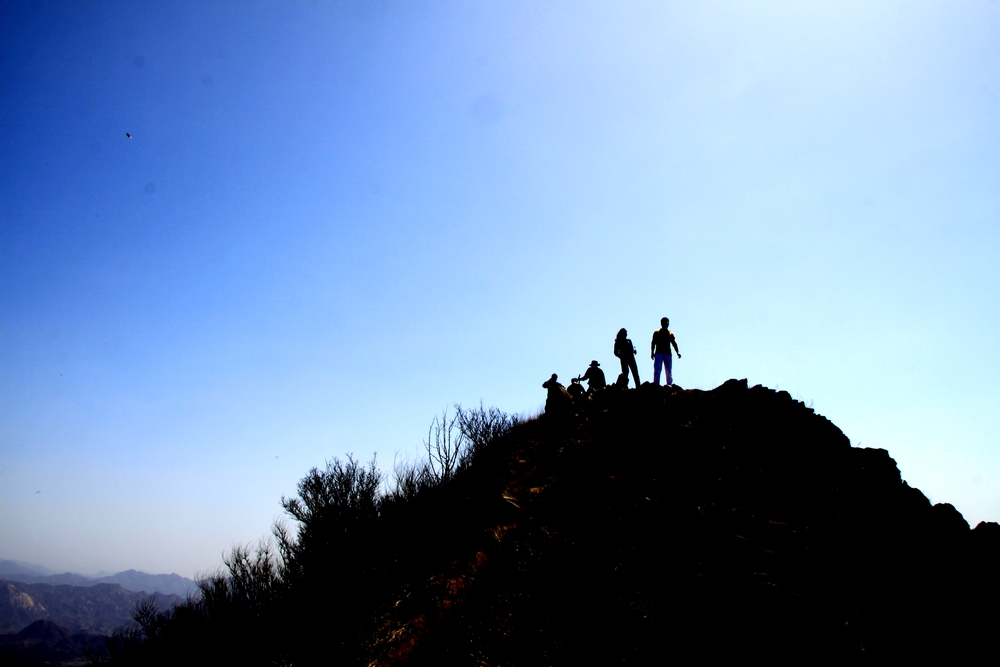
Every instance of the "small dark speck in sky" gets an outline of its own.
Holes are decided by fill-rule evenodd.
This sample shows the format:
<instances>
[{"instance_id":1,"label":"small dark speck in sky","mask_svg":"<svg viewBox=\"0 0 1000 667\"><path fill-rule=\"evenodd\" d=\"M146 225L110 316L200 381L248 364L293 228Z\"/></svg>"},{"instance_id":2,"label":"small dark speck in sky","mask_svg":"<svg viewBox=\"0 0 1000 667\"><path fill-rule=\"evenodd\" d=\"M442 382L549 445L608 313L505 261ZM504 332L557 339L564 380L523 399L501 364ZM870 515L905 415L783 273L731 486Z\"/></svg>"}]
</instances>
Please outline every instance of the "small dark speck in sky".
<instances>
[{"instance_id":1,"label":"small dark speck in sky","mask_svg":"<svg viewBox=\"0 0 1000 667\"><path fill-rule=\"evenodd\" d=\"M132 138L132 135L130 133L126 132L126 137L130 139Z\"/></svg>"}]
</instances>

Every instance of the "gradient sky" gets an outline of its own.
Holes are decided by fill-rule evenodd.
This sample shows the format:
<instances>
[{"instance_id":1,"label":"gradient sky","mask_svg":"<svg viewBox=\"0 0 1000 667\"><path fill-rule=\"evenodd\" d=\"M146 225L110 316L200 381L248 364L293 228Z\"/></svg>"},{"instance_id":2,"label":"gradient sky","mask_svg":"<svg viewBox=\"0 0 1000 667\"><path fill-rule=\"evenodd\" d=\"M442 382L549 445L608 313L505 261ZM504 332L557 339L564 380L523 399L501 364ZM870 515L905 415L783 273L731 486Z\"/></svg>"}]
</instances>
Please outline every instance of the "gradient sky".
<instances>
[{"instance_id":1,"label":"gradient sky","mask_svg":"<svg viewBox=\"0 0 1000 667\"><path fill-rule=\"evenodd\" d=\"M684 358L675 362L675 381L687 388L711 388L732 377L786 390L839 425L855 445L889 449L907 480L935 502L952 502L972 524L1000 517L1000 4L989 0L924 2L204 2L4 2L0 16L0 556L83 573L131 568L193 576L216 568L228 547L262 537L307 469L351 452L390 471L395 459L415 457L432 416L453 403L494 405L512 413L535 414L545 401L540 383L554 371L567 380L596 358L613 373L612 338L624 325L642 353L661 316L669 316ZM651 363L640 354L640 373L651 380Z\"/></svg>"}]
</instances>

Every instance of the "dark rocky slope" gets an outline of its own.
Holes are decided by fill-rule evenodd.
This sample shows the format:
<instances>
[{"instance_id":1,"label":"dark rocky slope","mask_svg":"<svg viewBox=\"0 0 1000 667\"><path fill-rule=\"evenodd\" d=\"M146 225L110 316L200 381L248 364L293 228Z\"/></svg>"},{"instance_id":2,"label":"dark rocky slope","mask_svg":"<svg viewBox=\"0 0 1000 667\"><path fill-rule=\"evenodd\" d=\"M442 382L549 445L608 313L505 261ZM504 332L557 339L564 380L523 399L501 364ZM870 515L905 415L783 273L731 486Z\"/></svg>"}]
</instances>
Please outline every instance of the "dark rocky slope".
<instances>
[{"instance_id":1,"label":"dark rocky slope","mask_svg":"<svg viewBox=\"0 0 1000 667\"><path fill-rule=\"evenodd\" d=\"M423 594L435 589L434 600L412 592L395 607L407 609L381 654L384 661L432 664L642 663L680 657L756 656L814 658L962 656L994 649L998 614L1000 526L982 523L974 531L950 504L931 505L923 494L902 481L895 463L884 450L854 448L836 426L784 393L731 381L712 391L681 391L649 385L627 392L608 390L579 410L579 417L539 419L519 427L495 453L494 470L503 480L485 478L467 488L467 503L480 506L480 514L461 513L469 535L487 535L453 554L452 566L422 586ZM490 501L503 496L503 509Z\"/></svg>"}]
</instances>

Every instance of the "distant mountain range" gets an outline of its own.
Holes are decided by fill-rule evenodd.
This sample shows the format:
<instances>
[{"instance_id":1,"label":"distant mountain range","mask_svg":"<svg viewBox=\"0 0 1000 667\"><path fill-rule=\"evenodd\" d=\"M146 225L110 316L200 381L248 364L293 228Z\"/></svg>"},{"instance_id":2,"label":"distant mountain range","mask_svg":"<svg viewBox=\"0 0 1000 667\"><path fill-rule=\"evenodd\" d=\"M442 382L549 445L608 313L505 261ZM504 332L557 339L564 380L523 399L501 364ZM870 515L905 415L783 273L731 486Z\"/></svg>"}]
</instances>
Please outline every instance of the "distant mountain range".
<instances>
[{"instance_id":1,"label":"distant mountain range","mask_svg":"<svg viewBox=\"0 0 1000 667\"><path fill-rule=\"evenodd\" d=\"M176 574L149 574L132 569L112 575L100 577L91 577L69 572L58 574L47 568L35 564L14 560L0 560L0 578L25 583L40 583L54 585L67 585L88 587L100 584L118 584L127 591L164 594L183 597L196 592L197 588L194 581Z\"/></svg>"},{"instance_id":2,"label":"distant mountain range","mask_svg":"<svg viewBox=\"0 0 1000 667\"><path fill-rule=\"evenodd\" d=\"M46 620L68 629L73 633L93 633L106 635L125 624L131 622L131 614L138 603L147 597L147 593L130 591L117 584L104 583L88 586L56 585L41 583L26 583L0 579L0 633L18 632L36 621ZM177 604L182 598L176 595L155 594L156 602L164 608Z\"/></svg>"}]
</instances>

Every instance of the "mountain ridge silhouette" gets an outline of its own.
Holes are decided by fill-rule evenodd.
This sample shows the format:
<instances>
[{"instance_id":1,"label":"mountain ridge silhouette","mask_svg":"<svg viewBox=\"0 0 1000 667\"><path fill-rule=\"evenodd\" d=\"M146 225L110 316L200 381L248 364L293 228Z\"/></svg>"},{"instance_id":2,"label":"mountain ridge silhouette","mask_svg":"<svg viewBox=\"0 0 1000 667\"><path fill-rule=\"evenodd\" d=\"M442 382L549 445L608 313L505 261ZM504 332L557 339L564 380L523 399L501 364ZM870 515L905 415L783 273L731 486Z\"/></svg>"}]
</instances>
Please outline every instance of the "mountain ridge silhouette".
<instances>
[{"instance_id":1,"label":"mountain ridge silhouette","mask_svg":"<svg viewBox=\"0 0 1000 667\"><path fill-rule=\"evenodd\" d=\"M10 581L56 585L66 585L90 587L100 584L118 584L127 590L135 592L160 593L166 595L177 595L183 597L197 591L196 582L175 573L167 574L151 574L131 569L104 576L87 576L72 572L56 573L44 567L20 561L0 560L0 578Z\"/></svg>"}]
</instances>

